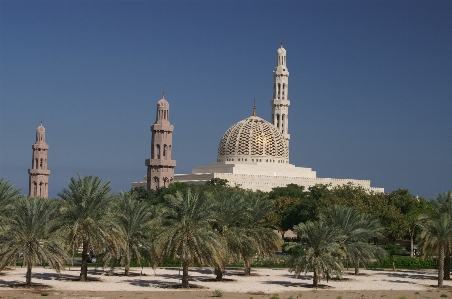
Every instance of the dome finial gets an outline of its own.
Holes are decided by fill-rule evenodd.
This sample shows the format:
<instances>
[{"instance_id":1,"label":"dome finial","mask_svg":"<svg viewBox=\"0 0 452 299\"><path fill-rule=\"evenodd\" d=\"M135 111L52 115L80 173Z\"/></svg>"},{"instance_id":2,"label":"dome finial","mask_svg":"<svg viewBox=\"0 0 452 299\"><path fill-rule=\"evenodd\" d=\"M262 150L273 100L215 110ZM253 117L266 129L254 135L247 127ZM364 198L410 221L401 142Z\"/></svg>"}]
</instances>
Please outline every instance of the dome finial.
<instances>
[{"instance_id":1,"label":"dome finial","mask_svg":"<svg viewBox=\"0 0 452 299\"><path fill-rule=\"evenodd\" d=\"M41 115L40 125L42 126L42 117Z\"/></svg>"},{"instance_id":2,"label":"dome finial","mask_svg":"<svg viewBox=\"0 0 452 299\"><path fill-rule=\"evenodd\" d=\"M162 87L162 99L164 99L164 87Z\"/></svg>"},{"instance_id":3,"label":"dome finial","mask_svg":"<svg viewBox=\"0 0 452 299\"><path fill-rule=\"evenodd\" d=\"M253 116L256 116L256 102L254 98L254 105L253 112Z\"/></svg>"}]
</instances>

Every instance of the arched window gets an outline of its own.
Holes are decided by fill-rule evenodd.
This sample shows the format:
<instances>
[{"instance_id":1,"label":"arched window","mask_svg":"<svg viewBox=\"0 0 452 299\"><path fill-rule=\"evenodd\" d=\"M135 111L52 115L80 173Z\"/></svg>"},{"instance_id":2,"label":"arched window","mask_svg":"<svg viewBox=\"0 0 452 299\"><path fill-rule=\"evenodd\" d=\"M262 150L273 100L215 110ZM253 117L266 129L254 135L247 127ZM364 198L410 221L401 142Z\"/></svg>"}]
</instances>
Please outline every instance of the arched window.
<instances>
[{"instance_id":1,"label":"arched window","mask_svg":"<svg viewBox=\"0 0 452 299\"><path fill-rule=\"evenodd\" d=\"M156 145L157 157L157 159L160 159L160 145Z\"/></svg>"},{"instance_id":2,"label":"arched window","mask_svg":"<svg viewBox=\"0 0 452 299\"><path fill-rule=\"evenodd\" d=\"M167 154L167 146L165 143L163 151L163 156L165 157Z\"/></svg>"}]
</instances>

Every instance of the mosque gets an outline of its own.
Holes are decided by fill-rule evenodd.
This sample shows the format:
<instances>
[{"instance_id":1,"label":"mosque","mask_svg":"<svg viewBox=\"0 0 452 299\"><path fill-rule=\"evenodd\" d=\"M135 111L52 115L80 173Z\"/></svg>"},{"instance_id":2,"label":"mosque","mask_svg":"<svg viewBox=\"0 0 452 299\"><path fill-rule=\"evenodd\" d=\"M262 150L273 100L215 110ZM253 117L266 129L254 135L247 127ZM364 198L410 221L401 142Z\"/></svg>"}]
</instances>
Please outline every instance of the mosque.
<instances>
[{"instance_id":1,"label":"mosque","mask_svg":"<svg viewBox=\"0 0 452 299\"><path fill-rule=\"evenodd\" d=\"M217 161L205 166L198 166L189 174L173 174L176 163L172 158L172 135L174 128L169 121L169 104L162 94L162 99L158 101L156 121L151 127L152 134L151 157L144 162L147 167L147 174L142 182L132 182L132 187L144 186L148 189L154 189L164 187L173 182L185 182L189 184L204 184L213 178L226 179L231 186L239 186L246 189L266 191L270 191L276 187L283 187L289 184L295 184L308 187L318 184L330 184L334 186L350 183L375 192L384 192L383 188L372 187L369 180L323 178L317 178L316 173L311 168L297 167L289 163L289 114L288 81L289 73L286 63L286 51L281 44L277 52L277 62L274 71L273 98L270 103L272 108L272 124L256 115L256 107L254 106L253 115L232 125L225 133L219 142Z\"/></svg>"}]
</instances>

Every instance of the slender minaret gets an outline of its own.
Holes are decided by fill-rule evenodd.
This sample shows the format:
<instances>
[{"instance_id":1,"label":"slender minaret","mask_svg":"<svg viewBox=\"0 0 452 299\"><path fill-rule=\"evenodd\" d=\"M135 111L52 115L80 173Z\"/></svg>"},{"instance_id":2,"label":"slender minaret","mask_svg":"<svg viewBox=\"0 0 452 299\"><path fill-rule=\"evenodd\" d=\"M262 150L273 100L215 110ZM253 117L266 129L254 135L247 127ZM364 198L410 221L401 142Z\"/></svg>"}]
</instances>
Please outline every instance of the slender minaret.
<instances>
[{"instance_id":1,"label":"slender minaret","mask_svg":"<svg viewBox=\"0 0 452 299\"><path fill-rule=\"evenodd\" d=\"M40 125L36 131L36 142L32 146L33 151L32 158L32 168L28 170L29 176L29 197L39 197L48 198L48 183L50 172L47 168L47 159L49 146L45 143L45 129L42 125L42 119Z\"/></svg>"},{"instance_id":2,"label":"slender minaret","mask_svg":"<svg viewBox=\"0 0 452 299\"><path fill-rule=\"evenodd\" d=\"M273 125L277 127L283 135L287 143L287 146L289 146L290 135L288 132L288 111L290 103L288 96L288 81L289 73L288 69L286 65L286 51L283 47L282 42L280 47L277 51L277 62L274 72L273 70L274 81L273 96L273 100L271 100L272 112L272 121Z\"/></svg>"},{"instance_id":3,"label":"slender minaret","mask_svg":"<svg viewBox=\"0 0 452 299\"><path fill-rule=\"evenodd\" d=\"M164 91L162 94L162 99L157 102L157 113L155 122L151 127L152 134L151 151L151 159L147 159L145 163L147 167L147 190L155 190L161 187L166 187L174 181L174 169L176 165L176 161L171 159L172 151L172 133L175 127L169 123L169 103L164 98Z\"/></svg>"}]
</instances>

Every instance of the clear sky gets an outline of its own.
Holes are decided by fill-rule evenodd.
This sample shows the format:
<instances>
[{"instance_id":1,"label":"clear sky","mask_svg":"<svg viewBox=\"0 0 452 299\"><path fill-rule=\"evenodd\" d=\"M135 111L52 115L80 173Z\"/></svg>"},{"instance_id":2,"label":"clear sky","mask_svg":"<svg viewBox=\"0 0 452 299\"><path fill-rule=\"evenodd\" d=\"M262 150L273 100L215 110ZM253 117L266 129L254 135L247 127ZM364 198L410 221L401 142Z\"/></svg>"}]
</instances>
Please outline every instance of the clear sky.
<instances>
[{"instance_id":1,"label":"clear sky","mask_svg":"<svg viewBox=\"0 0 452 299\"><path fill-rule=\"evenodd\" d=\"M290 164L314 169L319 177L361 179L370 179L373 187L383 187L389 192L403 187L416 195L431 198L437 193L452 189L452 1L38 1L0 1L0 175L28 194L28 170L31 166L31 148L41 116L47 133L46 140L49 145L50 196L54 196L66 186L70 178L77 175L99 175L102 179L111 181L113 191L128 190L132 181L139 181L146 174L145 159L150 157L151 125L155 120L156 103L161 97L163 86L170 105L170 121L175 127L173 139L173 158L177 160L176 173L187 173L199 165L207 165L216 160L218 144L225 131L233 124L251 115L255 97L258 116L270 121L273 77L272 72L276 63L276 51L282 41L287 51L287 64L289 71L289 98Z\"/></svg>"}]
</instances>

